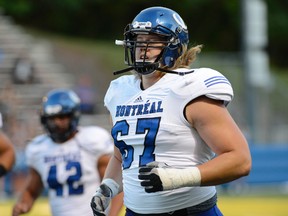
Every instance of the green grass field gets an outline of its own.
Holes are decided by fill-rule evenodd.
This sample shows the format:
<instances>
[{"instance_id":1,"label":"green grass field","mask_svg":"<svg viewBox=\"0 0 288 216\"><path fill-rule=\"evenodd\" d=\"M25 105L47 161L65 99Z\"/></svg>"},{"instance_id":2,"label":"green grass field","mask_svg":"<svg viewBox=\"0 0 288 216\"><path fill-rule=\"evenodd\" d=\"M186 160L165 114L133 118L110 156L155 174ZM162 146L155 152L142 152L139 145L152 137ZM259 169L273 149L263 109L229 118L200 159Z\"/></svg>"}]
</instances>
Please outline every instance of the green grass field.
<instances>
[{"instance_id":1,"label":"green grass field","mask_svg":"<svg viewBox=\"0 0 288 216\"><path fill-rule=\"evenodd\" d=\"M272 196L226 196L220 195L218 199L218 203L219 207L225 216L288 216L288 196L278 196L280 197ZM22 216L51 216L49 207L46 199L40 199L36 201L36 202L31 212ZM0 216L11 216L12 206L14 201L0 201ZM123 211L119 216L124 216L124 208Z\"/></svg>"}]
</instances>

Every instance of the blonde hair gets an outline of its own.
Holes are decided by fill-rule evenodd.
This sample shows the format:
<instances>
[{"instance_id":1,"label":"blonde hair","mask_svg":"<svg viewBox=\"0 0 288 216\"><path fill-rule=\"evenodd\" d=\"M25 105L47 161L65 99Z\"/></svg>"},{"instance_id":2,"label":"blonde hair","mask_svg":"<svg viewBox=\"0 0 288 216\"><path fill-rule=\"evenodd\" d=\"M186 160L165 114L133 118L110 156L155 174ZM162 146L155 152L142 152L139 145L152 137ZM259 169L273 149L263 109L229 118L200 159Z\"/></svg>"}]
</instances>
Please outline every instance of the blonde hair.
<instances>
[{"instance_id":1,"label":"blonde hair","mask_svg":"<svg viewBox=\"0 0 288 216\"><path fill-rule=\"evenodd\" d=\"M178 58L173 66L174 67L172 67L168 69L173 70L177 68L189 68L190 66L196 59L197 54L200 53L203 46L204 45L197 45L193 47L192 46L189 50L187 47L188 46L183 46L183 54L180 56Z\"/></svg>"}]
</instances>

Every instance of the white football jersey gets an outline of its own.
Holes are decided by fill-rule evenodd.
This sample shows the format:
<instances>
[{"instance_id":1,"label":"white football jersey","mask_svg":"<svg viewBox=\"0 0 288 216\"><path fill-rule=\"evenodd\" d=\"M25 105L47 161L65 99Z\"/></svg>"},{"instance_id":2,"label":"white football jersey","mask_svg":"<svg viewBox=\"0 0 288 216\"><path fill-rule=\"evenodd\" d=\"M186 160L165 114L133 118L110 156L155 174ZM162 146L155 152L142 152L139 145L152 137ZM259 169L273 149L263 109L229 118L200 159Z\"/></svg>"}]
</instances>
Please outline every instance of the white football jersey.
<instances>
[{"instance_id":1,"label":"white football jersey","mask_svg":"<svg viewBox=\"0 0 288 216\"><path fill-rule=\"evenodd\" d=\"M54 143L50 137L46 135L41 135L32 140L27 147L26 151L26 155L28 166L32 167L41 175L42 181L46 189L48 189L49 201L52 213L53 216L93 216L92 210L90 206L90 202L94 193L99 185L101 180L97 168L98 159L104 154L111 154L113 151L113 143L110 134L105 129L95 126L89 126L85 127L80 127L78 132L73 139L61 144Z\"/></svg>"},{"instance_id":2,"label":"white football jersey","mask_svg":"<svg viewBox=\"0 0 288 216\"><path fill-rule=\"evenodd\" d=\"M217 100L221 100L227 105L231 100L233 96L233 91L230 82L220 73L214 70L207 68L194 69L194 72L183 76L172 74L165 74L157 83L145 90L141 90L140 85L140 80L133 75L124 75L112 81L106 94L104 99L105 105L110 112L113 122L112 134L115 144L119 149L122 154L122 160L124 192L124 205L135 212L145 214L167 212L196 205L212 197L216 192L215 187L186 187L174 190L152 193L146 193L138 178L138 173L139 167L153 161L163 162L173 167L177 167L182 168L194 166L204 163L216 155L201 138L195 129L193 129L183 115L185 106L192 100L202 95ZM179 69L183 72L189 69Z\"/></svg>"}]
</instances>

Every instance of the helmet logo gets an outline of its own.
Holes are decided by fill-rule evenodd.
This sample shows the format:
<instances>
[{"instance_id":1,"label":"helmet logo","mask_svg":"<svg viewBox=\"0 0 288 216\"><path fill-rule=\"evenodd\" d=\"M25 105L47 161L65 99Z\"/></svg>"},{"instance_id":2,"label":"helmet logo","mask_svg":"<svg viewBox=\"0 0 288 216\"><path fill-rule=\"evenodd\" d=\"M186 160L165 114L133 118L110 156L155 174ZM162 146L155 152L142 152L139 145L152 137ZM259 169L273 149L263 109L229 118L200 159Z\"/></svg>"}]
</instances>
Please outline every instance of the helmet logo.
<instances>
[{"instance_id":1,"label":"helmet logo","mask_svg":"<svg viewBox=\"0 0 288 216\"><path fill-rule=\"evenodd\" d=\"M136 21L132 24L133 26L133 28L144 29L151 28L152 27L152 23L148 21L149 22L140 22Z\"/></svg>"},{"instance_id":2,"label":"helmet logo","mask_svg":"<svg viewBox=\"0 0 288 216\"><path fill-rule=\"evenodd\" d=\"M62 106L58 104L56 105L49 105L45 107L45 113L49 114L47 115L55 114L59 113L62 109Z\"/></svg>"},{"instance_id":3,"label":"helmet logo","mask_svg":"<svg viewBox=\"0 0 288 216\"><path fill-rule=\"evenodd\" d=\"M183 28L181 29L187 30L187 27L183 20L178 14L174 13L173 12L173 17L176 22Z\"/></svg>"}]
</instances>

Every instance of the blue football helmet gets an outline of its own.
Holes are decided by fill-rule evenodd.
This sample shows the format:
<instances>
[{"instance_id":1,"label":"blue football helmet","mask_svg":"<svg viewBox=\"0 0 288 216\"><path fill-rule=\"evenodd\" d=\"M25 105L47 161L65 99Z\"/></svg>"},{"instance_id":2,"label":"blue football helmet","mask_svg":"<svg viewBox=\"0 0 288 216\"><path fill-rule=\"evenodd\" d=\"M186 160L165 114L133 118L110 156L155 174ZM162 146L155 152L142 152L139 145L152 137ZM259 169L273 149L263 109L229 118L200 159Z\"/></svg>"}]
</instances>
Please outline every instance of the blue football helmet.
<instances>
[{"instance_id":1,"label":"blue football helmet","mask_svg":"<svg viewBox=\"0 0 288 216\"><path fill-rule=\"evenodd\" d=\"M67 89L57 89L50 91L47 95L43 97L42 102L42 107L40 115L41 123L44 127L48 134L52 139L54 141L60 143L67 141L74 132L77 131L77 127L79 122L80 114L80 99L74 91ZM70 119L69 126L65 131L59 129L50 119L59 116L69 116Z\"/></svg>"},{"instance_id":2,"label":"blue football helmet","mask_svg":"<svg viewBox=\"0 0 288 216\"><path fill-rule=\"evenodd\" d=\"M148 74L154 71L160 67L163 68L170 68L174 66L175 62L179 56L183 53L183 46L188 46L189 40L188 30L186 25L178 13L168 8L162 7L151 7L141 11L134 19L131 24L128 24L124 31L124 39L123 43L125 50L125 63L130 66L140 74ZM145 62L145 57L142 62L136 61L135 57L135 53L136 47L143 47L143 41L137 41L137 34L155 34L164 39L160 42L164 44L164 45L160 54L154 62ZM145 42L146 49L153 46L153 42ZM160 43L158 41L154 43Z\"/></svg>"}]
</instances>

